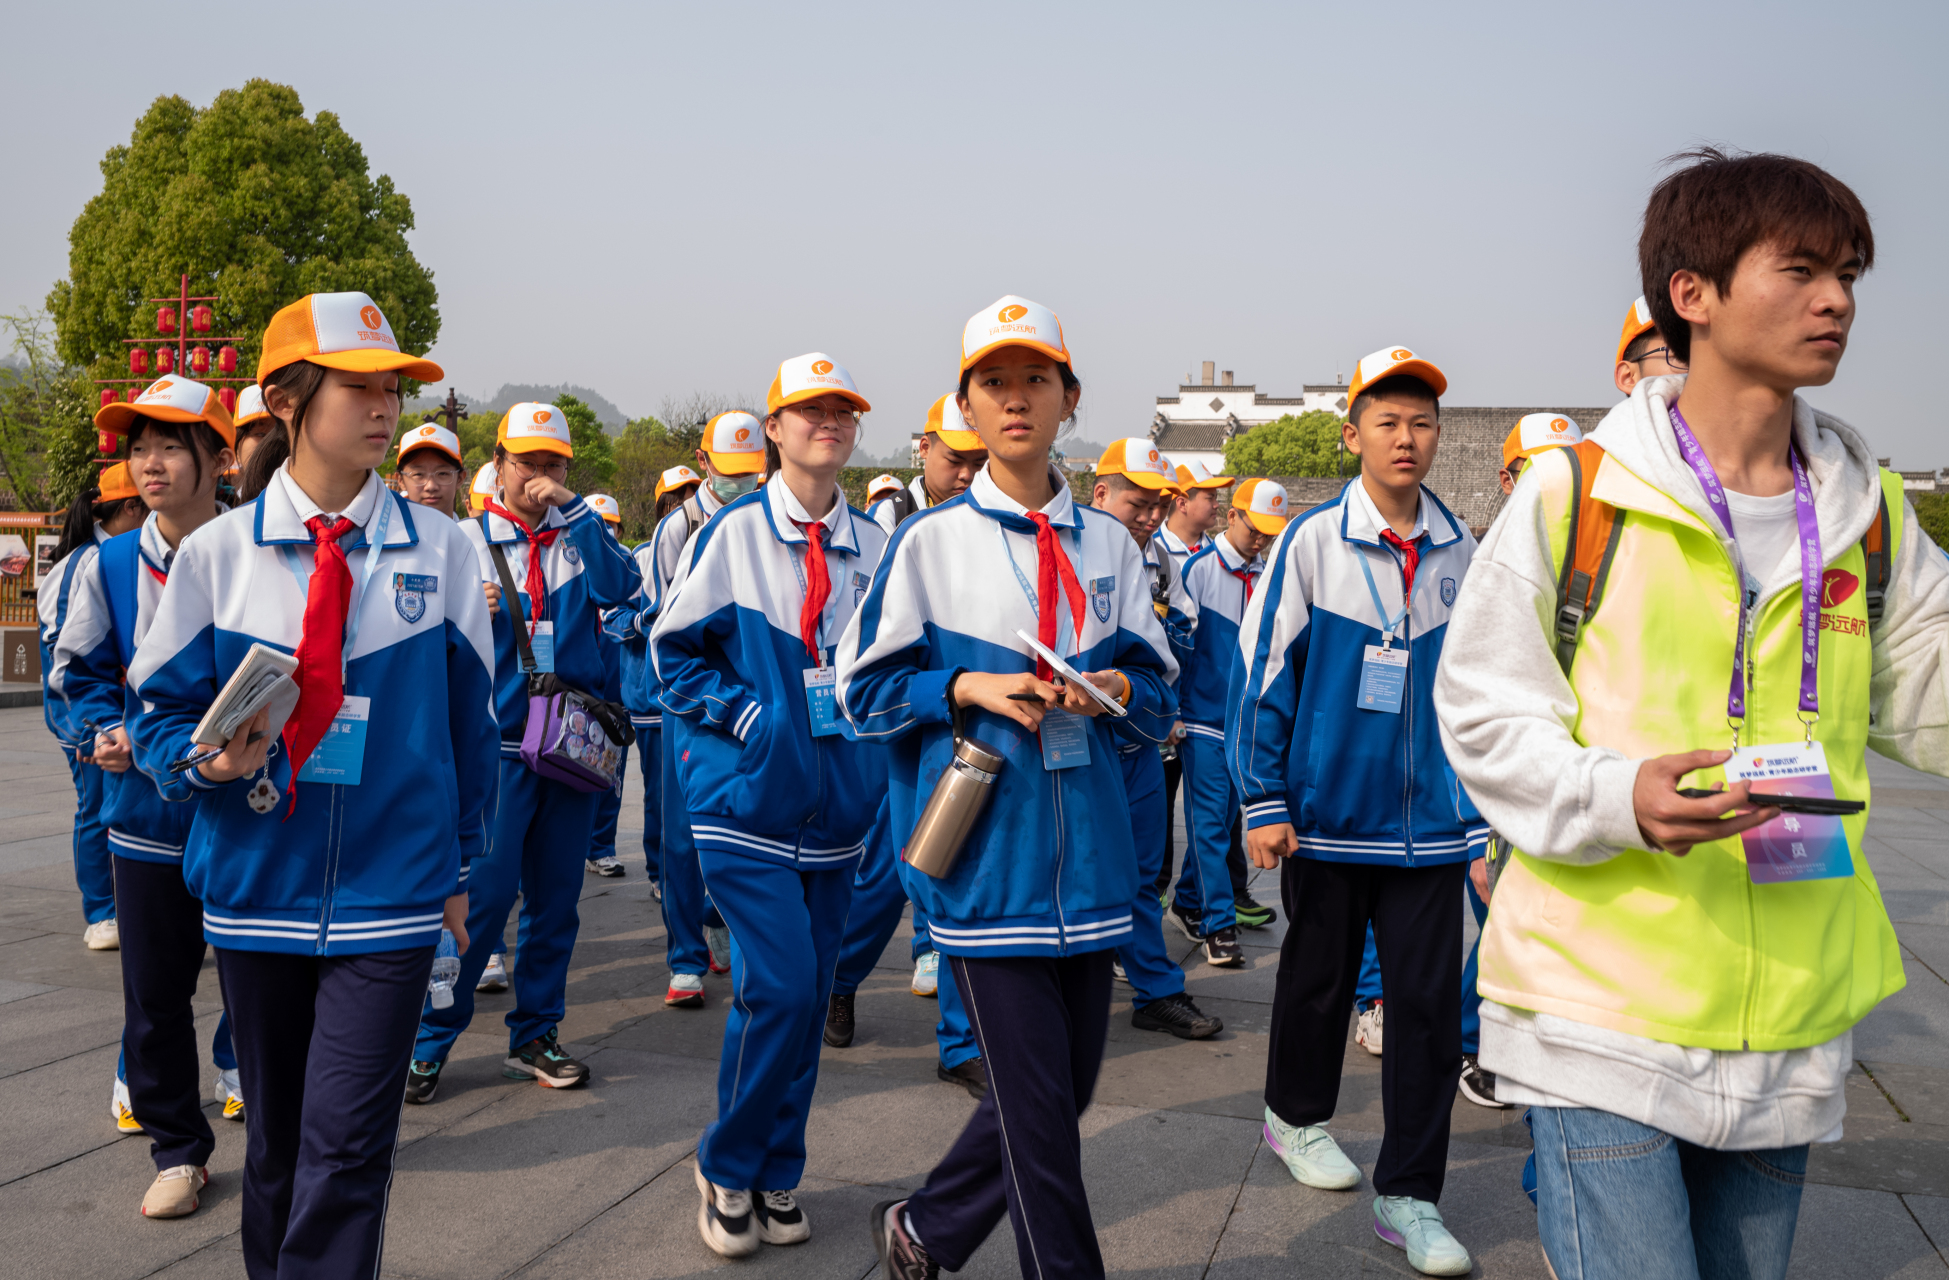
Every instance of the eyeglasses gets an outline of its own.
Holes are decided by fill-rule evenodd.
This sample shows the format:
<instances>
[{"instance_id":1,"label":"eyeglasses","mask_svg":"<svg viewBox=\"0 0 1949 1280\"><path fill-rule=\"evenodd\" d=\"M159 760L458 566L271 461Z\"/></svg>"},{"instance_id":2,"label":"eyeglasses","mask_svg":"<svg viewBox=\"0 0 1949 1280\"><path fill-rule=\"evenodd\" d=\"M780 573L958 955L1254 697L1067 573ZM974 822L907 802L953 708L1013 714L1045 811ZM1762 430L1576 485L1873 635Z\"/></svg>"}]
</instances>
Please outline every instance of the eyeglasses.
<instances>
[{"instance_id":1,"label":"eyeglasses","mask_svg":"<svg viewBox=\"0 0 1949 1280\"><path fill-rule=\"evenodd\" d=\"M539 464L530 463L519 458L509 458L512 464L519 473L532 477L541 473L559 479L566 476L569 466L568 459L559 458Z\"/></svg>"},{"instance_id":2,"label":"eyeglasses","mask_svg":"<svg viewBox=\"0 0 1949 1280\"><path fill-rule=\"evenodd\" d=\"M406 470L400 473L405 482L416 484L449 483L456 481L460 474L457 470L449 468L434 471Z\"/></svg>"},{"instance_id":3,"label":"eyeglasses","mask_svg":"<svg viewBox=\"0 0 1949 1280\"><path fill-rule=\"evenodd\" d=\"M1661 346L1645 351L1631 363L1641 364L1655 357L1662 356L1668 365L1675 368L1685 368L1684 362L1678 359L1669 346Z\"/></svg>"},{"instance_id":4,"label":"eyeglasses","mask_svg":"<svg viewBox=\"0 0 1949 1280\"><path fill-rule=\"evenodd\" d=\"M830 422L838 426L857 426L860 419L860 413L854 409L845 409L834 411L817 404L797 404L789 407L814 427L823 426Z\"/></svg>"}]
</instances>

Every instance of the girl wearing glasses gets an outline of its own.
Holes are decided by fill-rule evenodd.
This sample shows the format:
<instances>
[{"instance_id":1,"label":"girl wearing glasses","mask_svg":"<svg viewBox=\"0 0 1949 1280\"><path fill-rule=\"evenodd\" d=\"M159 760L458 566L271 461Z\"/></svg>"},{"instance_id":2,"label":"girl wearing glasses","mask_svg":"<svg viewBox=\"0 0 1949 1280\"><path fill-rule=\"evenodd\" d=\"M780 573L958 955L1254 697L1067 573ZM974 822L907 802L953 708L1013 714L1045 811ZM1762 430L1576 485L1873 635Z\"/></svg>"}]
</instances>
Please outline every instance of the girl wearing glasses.
<instances>
[{"instance_id":1,"label":"girl wearing glasses","mask_svg":"<svg viewBox=\"0 0 1949 1280\"><path fill-rule=\"evenodd\" d=\"M878 526L846 503L835 478L856 444L859 412L870 408L844 369L820 353L784 361L771 386L763 432L776 468L764 486L727 506L697 533L659 610L650 641L680 793L665 800L685 805L705 884L729 927L734 1001L728 1017L720 1066L718 1118L703 1133L697 1155L700 1233L708 1247L729 1258L809 1239L810 1226L794 1195L805 1165L805 1126L816 1078L825 1010L857 865L885 783L883 751L857 744L838 718L833 695L832 654L879 561L887 539Z\"/></svg>"},{"instance_id":2,"label":"girl wearing glasses","mask_svg":"<svg viewBox=\"0 0 1949 1280\"><path fill-rule=\"evenodd\" d=\"M529 710L528 677L514 628L523 628L535 669L574 689L600 697L608 682L599 612L624 604L639 589L640 577L629 555L607 530L601 515L563 485L573 452L567 421L559 407L529 402L511 407L501 421L493 459L500 482L498 496L484 499L482 513L459 526L477 549L479 579L512 582L492 620L495 657L495 698L501 734L498 798L490 853L475 868L469 883L468 929L482 944L463 956L450 1007L425 1010L406 1085L408 1102L431 1103L453 1043L468 1024L494 939L502 936L517 893L522 894L524 927L512 983L516 1001L506 1017L510 1035L504 1074L558 1089L580 1085L590 1073L559 1044L557 1027L564 1014L567 970L579 928L578 901L597 795L539 775L524 765L519 753Z\"/></svg>"}]
</instances>

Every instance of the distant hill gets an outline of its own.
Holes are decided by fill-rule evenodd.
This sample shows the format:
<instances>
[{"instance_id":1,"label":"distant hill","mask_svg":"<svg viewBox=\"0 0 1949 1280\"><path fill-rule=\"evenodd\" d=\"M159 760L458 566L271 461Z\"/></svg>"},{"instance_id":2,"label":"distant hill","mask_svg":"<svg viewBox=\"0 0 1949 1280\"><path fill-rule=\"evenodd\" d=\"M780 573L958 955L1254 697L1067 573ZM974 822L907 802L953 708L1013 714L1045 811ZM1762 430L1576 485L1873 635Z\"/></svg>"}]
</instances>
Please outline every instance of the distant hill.
<instances>
[{"instance_id":1,"label":"distant hill","mask_svg":"<svg viewBox=\"0 0 1949 1280\"><path fill-rule=\"evenodd\" d=\"M628 418L613 402L589 388L571 384L547 386L534 384L504 384L493 397L470 396L456 389L457 398L467 407L470 414L500 414L519 402L551 402L564 392L587 403L610 434L619 434ZM435 409L445 402L445 390L428 387L422 395L402 405L404 411Z\"/></svg>"}]
</instances>

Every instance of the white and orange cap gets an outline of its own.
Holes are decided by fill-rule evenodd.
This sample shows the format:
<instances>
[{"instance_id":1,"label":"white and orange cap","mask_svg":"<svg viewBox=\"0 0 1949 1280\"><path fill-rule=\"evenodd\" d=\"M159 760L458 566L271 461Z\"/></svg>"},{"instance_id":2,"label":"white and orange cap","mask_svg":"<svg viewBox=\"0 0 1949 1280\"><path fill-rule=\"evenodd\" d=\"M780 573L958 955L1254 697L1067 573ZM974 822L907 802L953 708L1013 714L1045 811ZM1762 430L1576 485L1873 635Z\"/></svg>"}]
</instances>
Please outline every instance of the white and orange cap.
<instances>
[{"instance_id":1,"label":"white and orange cap","mask_svg":"<svg viewBox=\"0 0 1949 1280\"><path fill-rule=\"evenodd\" d=\"M119 461L103 469L98 479L98 502L117 501L139 496L126 461Z\"/></svg>"},{"instance_id":2,"label":"white and orange cap","mask_svg":"<svg viewBox=\"0 0 1949 1280\"><path fill-rule=\"evenodd\" d=\"M1242 512L1254 528L1265 535L1276 536L1283 532L1290 518L1288 494L1282 486L1270 479L1252 478L1240 481L1233 496L1231 505Z\"/></svg>"},{"instance_id":3,"label":"white and orange cap","mask_svg":"<svg viewBox=\"0 0 1949 1280\"><path fill-rule=\"evenodd\" d=\"M1154 491L1175 488L1175 474L1153 442L1146 438L1124 438L1113 442L1102 454L1096 466L1096 475L1120 474L1141 487Z\"/></svg>"},{"instance_id":4,"label":"white and orange cap","mask_svg":"<svg viewBox=\"0 0 1949 1280\"><path fill-rule=\"evenodd\" d=\"M598 493L584 495L584 500L589 507L596 512L606 521L613 524L620 524L622 516L618 500L610 495Z\"/></svg>"},{"instance_id":5,"label":"white and orange cap","mask_svg":"<svg viewBox=\"0 0 1949 1280\"><path fill-rule=\"evenodd\" d=\"M855 404L861 413L870 411L871 405L858 391L848 371L824 353L814 352L789 359L781 363L767 394L767 412L774 413L787 406L831 394L840 395Z\"/></svg>"},{"instance_id":6,"label":"white and orange cap","mask_svg":"<svg viewBox=\"0 0 1949 1280\"><path fill-rule=\"evenodd\" d=\"M866 497L869 504L883 494L897 491L903 487L900 481L890 474L882 473L869 481L866 487Z\"/></svg>"},{"instance_id":7,"label":"white and orange cap","mask_svg":"<svg viewBox=\"0 0 1949 1280\"><path fill-rule=\"evenodd\" d=\"M432 381L446 376L440 365L402 351L386 317L367 294L360 292L313 293L277 311L266 328L256 377L260 386L269 375L295 362L305 361L340 370L360 372L394 371L420 381Z\"/></svg>"},{"instance_id":8,"label":"white and orange cap","mask_svg":"<svg viewBox=\"0 0 1949 1280\"><path fill-rule=\"evenodd\" d=\"M1519 458L1528 458L1547 449L1573 445L1582 441L1583 435L1578 425L1564 414L1532 413L1521 417L1504 441L1502 453L1505 469Z\"/></svg>"},{"instance_id":9,"label":"white and orange cap","mask_svg":"<svg viewBox=\"0 0 1949 1280\"><path fill-rule=\"evenodd\" d=\"M925 432L936 436L948 447L962 453L986 451L986 447L977 433L968 426L959 409L957 395L950 394L940 398L930 407L924 427Z\"/></svg>"},{"instance_id":10,"label":"white and orange cap","mask_svg":"<svg viewBox=\"0 0 1949 1280\"><path fill-rule=\"evenodd\" d=\"M1058 317L1048 308L1022 297L1009 294L970 318L964 327L960 368L963 374L988 352L1007 346L1027 346L1065 364L1073 364Z\"/></svg>"},{"instance_id":11,"label":"white and orange cap","mask_svg":"<svg viewBox=\"0 0 1949 1280\"><path fill-rule=\"evenodd\" d=\"M1447 392L1446 376L1434 365L1405 347L1395 346L1372 353L1359 361L1347 396L1349 405L1370 386L1385 378L1393 376L1413 376L1428 384L1438 398Z\"/></svg>"},{"instance_id":12,"label":"white and orange cap","mask_svg":"<svg viewBox=\"0 0 1949 1280\"><path fill-rule=\"evenodd\" d=\"M1651 315L1646 298L1640 295L1628 310L1617 349L1616 362L1623 361L1628 347L1637 337L1656 328L1656 324Z\"/></svg>"},{"instance_id":13,"label":"white and orange cap","mask_svg":"<svg viewBox=\"0 0 1949 1280\"><path fill-rule=\"evenodd\" d=\"M565 413L556 406L532 402L522 402L511 407L504 415L499 426L497 441L508 453L550 452L573 458L573 449L569 425Z\"/></svg>"},{"instance_id":14,"label":"white and orange cap","mask_svg":"<svg viewBox=\"0 0 1949 1280\"><path fill-rule=\"evenodd\" d=\"M706 426L703 446L713 468L721 474L730 475L758 473L764 469L765 440L762 425L756 417L746 411L735 410L717 414Z\"/></svg>"},{"instance_id":15,"label":"white and orange cap","mask_svg":"<svg viewBox=\"0 0 1949 1280\"><path fill-rule=\"evenodd\" d=\"M233 416L233 423L239 428L270 417L261 388L254 383L245 387L238 396L236 411Z\"/></svg>"},{"instance_id":16,"label":"white and orange cap","mask_svg":"<svg viewBox=\"0 0 1949 1280\"><path fill-rule=\"evenodd\" d=\"M457 463L463 463L459 438L455 433L436 423L428 422L408 429L401 436L395 456L402 461L408 453L424 448L434 449L447 455Z\"/></svg>"},{"instance_id":17,"label":"white and orange cap","mask_svg":"<svg viewBox=\"0 0 1949 1280\"><path fill-rule=\"evenodd\" d=\"M1175 466L1176 486L1181 492L1193 489L1217 489L1232 484L1234 477L1213 474L1201 461L1194 459Z\"/></svg>"},{"instance_id":18,"label":"white and orange cap","mask_svg":"<svg viewBox=\"0 0 1949 1280\"><path fill-rule=\"evenodd\" d=\"M667 493L688 486L702 484L702 477L687 465L678 465L665 470L659 478L654 491L654 497L659 499Z\"/></svg>"},{"instance_id":19,"label":"white and orange cap","mask_svg":"<svg viewBox=\"0 0 1949 1280\"><path fill-rule=\"evenodd\" d=\"M478 498L492 498L499 489L498 467L490 460L477 469L470 487L471 494Z\"/></svg>"},{"instance_id":20,"label":"white and orange cap","mask_svg":"<svg viewBox=\"0 0 1949 1280\"><path fill-rule=\"evenodd\" d=\"M137 417L176 423L203 421L210 425L228 446L234 447L236 438L235 424L214 390L195 380L175 375L167 375L154 381L132 403L119 401L104 406L94 415L94 425L100 430L127 434Z\"/></svg>"}]
</instances>

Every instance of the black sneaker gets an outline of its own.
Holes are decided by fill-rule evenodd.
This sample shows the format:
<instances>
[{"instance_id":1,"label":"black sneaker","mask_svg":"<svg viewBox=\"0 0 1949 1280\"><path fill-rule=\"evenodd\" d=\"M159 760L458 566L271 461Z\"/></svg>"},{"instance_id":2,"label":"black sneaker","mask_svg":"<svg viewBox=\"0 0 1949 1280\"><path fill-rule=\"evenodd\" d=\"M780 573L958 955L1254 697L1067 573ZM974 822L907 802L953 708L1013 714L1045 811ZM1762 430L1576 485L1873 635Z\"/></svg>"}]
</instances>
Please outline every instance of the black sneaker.
<instances>
[{"instance_id":1,"label":"black sneaker","mask_svg":"<svg viewBox=\"0 0 1949 1280\"><path fill-rule=\"evenodd\" d=\"M1204 1015L1185 991L1150 1002L1132 1012L1132 1026L1141 1030L1167 1032L1182 1039L1197 1040L1209 1038L1223 1029L1222 1021L1216 1017Z\"/></svg>"},{"instance_id":2,"label":"black sneaker","mask_svg":"<svg viewBox=\"0 0 1949 1280\"><path fill-rule=\"evenodd\" d=\"M960 1085L978 1102L987 1096L989 1086L984 1061L978 1057L951 1068L937 1062L937 1077L944 1082Z\"/></svg>"},{"instance_id":3,"label":"black sneaker","mask_svg":"<svg viewBox=\"0 0 1949 1280\"><path fill-rule=\"evenodd\" d=\"M1243 963L1243 951L1237 940L1237 928L1227 927L1216 931L1203 940L1203 950L1207 964L1216 967L1240 967Z\"/></svg>"},{"instance_id":4,"label":"black sneaker","mask_svg":"<svg viewBox=\"0 0 1949 1280\"><path fill-rule=\"evenodd\" d=\"M1193 941L1202 941L1204 937L1201 926L1202 912L1188 912L1174 900L1167 909L1166 918L1174 922L1187 938Z\"/></svg>"},{"instance_id":5,"label":"black sneaker","mask_svg":"<svg viewBox=\"0 0 1949 1280\"><path fill-rule=\"evenodd\" d=\"M851 993L845 994L834 993L830 996L828 1013L824 1030L824 1040L827 1045L837 1048L848 1047L853 1042L856 1026L854 1009L855 995Z\"/></svg>"},{"instance_id":6,"label":"black sneaker","mask_svg":"<svg viewBox=\"0 0 1949 1280\"><path fill-rule=\"evenodd\" d=\"M410 1104L427 1104L433 1101L437 1092L443 1062L416 1060L411 1063L405 1089L405 1101Z\"/></svg>"},{"instance_id":7,"label":"black sneaker","mask_svg":"<svg viewBox=\"0 0 1949 1280\"><path fill-rule=\"evenodd\" d=\"M751 1192L718 1186L709 1181L699 1168L694 1167L695 1182L702 1198L698 1214L699 1235L713 1251L727 1258L749 1256L760 1249L760 1240L754 1219Z\"/></svg>"},{"instance_id":8,"label":"black sneaker","mask_svg":"<svg viewBox=\"0 0 1949 1280\"><path fill-rule=\"evenodd\" d=\"M754 1192L752 1196L752 1211L755 1216L759 1238L767 1244L788 1245L802 1243L810 1238L810 1227L803 1210L797 1204L792 1190Z\"/></svg>"},{"instance_id":9,"label":"black sneaker","mask_svg":"<svg viewBox=\"0 0 1949 1280\"><path fill-rule=\"evenodd\" d=\"M941 1268L909 1233L905 1224L906 1199L895 1201L882 1201L871 1210L870 1229L886 1280L938 1280Z\"/></svg>"},{"instance_id":10,"label":"black sneaker","mask_svg":"<svg viewBox=\"0 0 1949 1280\"><path fill-rule=\"evenodd\" d=\"M1247 894L1235 898L1235 915L1238 926L1251 929L1262 929L1267 927L1278 918L1275 910L1260 903Z\"/></svg>"},{"instance_id":11,"label":"black sneaker","mask_svg":"<svg viewBox=\"0 0 1949 1280\"><path fill-rule=\"evenodd\" d=\"M513 1052L504 1062L504 1075L510 1078L532 1077L543 1086L553 1088L570 1088L584 1083L590 1076L589 1067L570 1056L560 1047L556 1031L552 1029L545 1035L529 1042Z\"/></svg>"},{"instance_id":12,"label":"black sneaker","mask_svg":"<svg viewBox=\"0 0 1949 1280\"><path fill-rule=\"evenodd\" d=\"M1476 1054L1463 1054L1463 1067L1459 1084L1461 1093L1474 1104L1491 1109L1510 1109L1514 1104L1497 1100L1495 1091L1496 1079L1494 1074L1481 1068Z\"/></svg>"}]
</instances>

